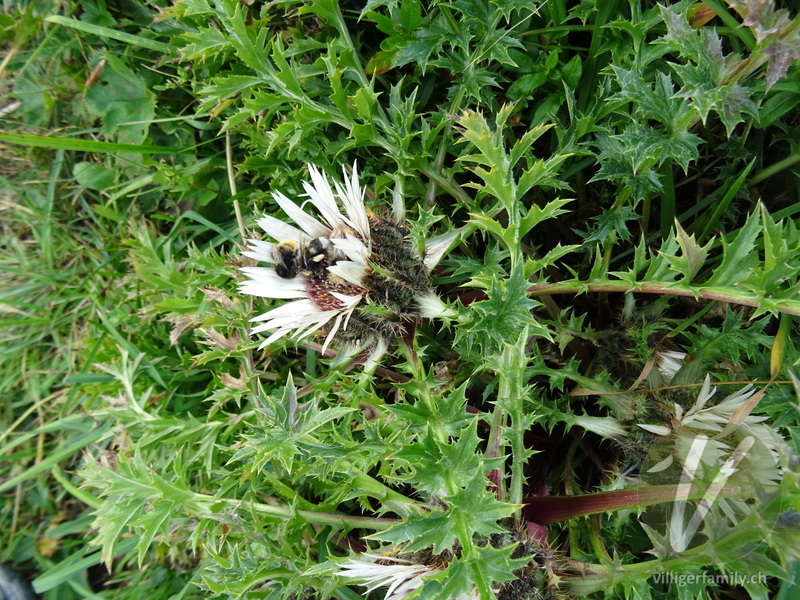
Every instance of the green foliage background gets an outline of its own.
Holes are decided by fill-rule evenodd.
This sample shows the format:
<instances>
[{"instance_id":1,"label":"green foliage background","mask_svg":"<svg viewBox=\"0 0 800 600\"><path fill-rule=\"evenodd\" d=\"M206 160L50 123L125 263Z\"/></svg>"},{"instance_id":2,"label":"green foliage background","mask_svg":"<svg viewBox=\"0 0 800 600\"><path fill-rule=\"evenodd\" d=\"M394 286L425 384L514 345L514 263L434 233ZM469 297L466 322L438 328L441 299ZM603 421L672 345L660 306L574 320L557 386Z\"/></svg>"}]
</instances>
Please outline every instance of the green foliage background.
<instances>
[{"instance_id":1,"label":"green foliage background","mask_svg":"<svg viewBox=\"0 0 800 600\"><path fill-rule=\"evenodd\" d=\"M636 423L653 419L653 405L673 400L672 392L634 392L628 389L658 350L675 349L691 355L672 382L691 397L707 372L717 381L774 381L755 410L786 438L780 501L764 500L738 530L725 529L682 557L660 554L624 506L548 525L553 570L523 597L711 598L721 586L654 584L652 572L767 574L770 579L741 588L753 598L792 598L799 559L796 388L800 271L798 144L800 137L800 23L795 13L755 0L672 3L369 0L365 2L189 0L145 2L42 1L5 3L0 14L0 65L2 253L0 407L0 562L13 564L46 598L368 597L334 574L353 543L456 554L419 592L419 597L449 599L472 591L488 599L525 564L505 536L512 520L537 522L519 507L534 495L581 495L609 489L634 453ZM264 310L236 292L242 237L235 210L249 231L259 213L279 214L272 190L299 197L309 162L335 177L355 162L377 213L404 210L417 248L432 239L449 249L432 276L441 297L458 313L451 323L420 322L374 373L334 366L312 344L279 343L261 352L247 334L248 320ZM627 429L625 436L603 435L610 418ZM654 369L641 389L664 384ZM574 387L617 395L570 395Z\"/></svg>"}]
</instances>

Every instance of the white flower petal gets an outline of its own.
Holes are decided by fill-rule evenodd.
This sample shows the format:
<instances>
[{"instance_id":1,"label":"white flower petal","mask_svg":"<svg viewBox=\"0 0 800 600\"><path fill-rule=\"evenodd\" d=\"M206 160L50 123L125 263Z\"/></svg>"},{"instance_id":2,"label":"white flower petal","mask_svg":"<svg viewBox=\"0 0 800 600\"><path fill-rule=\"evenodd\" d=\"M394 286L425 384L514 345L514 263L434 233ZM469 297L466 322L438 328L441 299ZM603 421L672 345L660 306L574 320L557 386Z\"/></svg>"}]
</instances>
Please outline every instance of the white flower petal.
<instances>
[{"instance_id":1,"label":"white flower petal","mask_svg":"<svg viewBox=\"0 0 800 600\"><path fill-rule=\"evenodd\" d=\"M368 372L375 368L380 360L388 351L388 341L384 338L380 337L373 347L363 365L364 370Z\"/></svg>"},{"instance_id":2,"label":"white flower petal","mask_svg":"<svg viewBox=\"0 0 800 600\"><path fill-rule=\"evenodd\" d=\"M455 241L460 237L461 229L454 229L446 233L432 238L426 242L426 255L424 260L424 264L427 269L432 270L440 261L451 247L455 245Z\"/></svg>"},{"instance_id":3,"label":"white flower petal","mask_svg":"<svg viewBox=\"0 0 800 600\"><path fill-rule=\"evenodd\" d=\"M649 473L653 473L660 472L664 470L670 466L673 462L673 458L671 454L646 471Z\"/></svg>"},{"instance_id":4,"label":"white flower petal","mask_svg":"<svg viewBox=\"0 0 800 600\"><path fill-rule=\"evenodd\" d=\"M340 366L353 358L359 354L369 345L369 341L364 341L358 344L352 343L344 343L339 349L336 356L332 362L332 366Z\"/></svg>"},{"instance_id":5,"label":"white flower petal","mask_svg":"<svg viewBox=\"0 0 800 600\"><path fill-rule=\"evenodd\" d=\"M710 409L711 410L718 413L727 413L731 414L749 399L755 392L753 384L749 384L740 390L728 396L715 406Z\"/></svg>"},{"instance_id":6,"label":"white flower petal","mask_svg":"<svg viewBox=\"0 0 800 600\"><path fill-rule=\"evenodd\" d=\"M307 325L309 322L314 323L318 320L317 312L313 315L307 315L302 318L291 317L278 317L266 319L263 323L253 328L251 332L253 334L271 330L284 328L290 330ZM260 317L256 317L253 322L266 316L262 314Z\"/></svg>"},{"instance_id":7,"label":"white flower petal","mask_svg":"<svg viewBox=\"0 0 800 600\"><path fill-rule=\"evenodd\" d=\"M269 311L257 317L251 319L251 322L266 321L272 319L292 318L301 321L305 316L321 312L311 300L305 299L285 304Z\"/></svg>"},{"instance_id":8,"label":"white flower petal","mask_svg":"<svg viewBox=\"0 0 800 600\"><path fill-rule=\"evenodd\" d=\"M368 274L368 269L363 265L350 261L338 261L336 264L328 267L328 271L345 282L357 286L363 286L363 278Z\"/></svg>"},{"instance_id":9,"label":"white flower petal","mask_svg":"<svg viewBox=\"0 0 800 600\"><path fill-rule=\"evenodd\" d=\"M310 324L306 322L300 324L295 321L289 321L267 322L262 324L257 327L253 328L252 333L272 332L269 338L271 342L283 336L288 336L293 339L301 339L295 336L296 330L302 325L310 327L313 332L316 328L318 319L306 319L311 321Z\"/></svg>"},{"instance_id":10,"label":"white flower petal","mask_svg":"<svg viewBox=\"0 0 800 600\"><path fill-rule=\"evenodd\" d=\"M274 253L273 255L274 244L266 241L247 239L248 247L242 254L258 261L274 263Z\"/></svg>"},{"instance_id":11,"label":"white flower petal","mask_svg":"<svg viewBox=\"0 0 800 600\"><path fill-rule=\"evenodd\" d=\"M332 341L335 335L338 331L341 325L344 316L341 312L336 318L334 323L325 339L325 340L321 351L323 355L326 351L330 342Z\"/></svg>"},{"instance_id":12,"label":"white flower petal","mask_svg":"<svg viewBox=\"0 0 800 600\"><path fill-rule=\"evenodd\" d=\"M343 169L345 184L343 188L338 182L335 182L336 190L349 219L359 233L365 241L369 239L370 235L369 221L364 204L364 189L360 187L358 176L357 163L354 163L352 175L351 179L347 179L346 169Z\"/></svg>"},{"instance_id":13,"label":"white flower petal","mask_svg":"<svg viewBox=\"0 0 800 600\"><path fill-rule=\"evenodd\" d=\"M294 222L302 228L311 238L324 237L331 233L331 229L319 222L318 220L304 212L302 209L280 192L276 192L272 195L280 206Z\"/></svg>"},{"instance_id":14,"label":"white flower petal","mask_svg":"<svg viewBox=\"0 0 800 600\"><path fill-rule=\"evenodd\" d=\"M666 436L670 434L672 430L669 427L657 425L644 424L638 423L638 427L653 434L661 436Z\"/></svg>"},{"instance_id":15,"label":"white flower petal","mask_svg":"<svg viewBox=\"0 0 800 600\"><path fill-rule=\"evenodd\" d=\"M332 295L346 304L344 309L340 310L333 327L331 329L326 339L323 349L324 352L332 338L342 325L342 321L344 320L343 330L346 330L351 314L361 300L361 297L353 297L333 292Z\"/></svg>"},{"instance_id":16,"label":"white flower petal","mask_svg":"<svg viewBox=\"0 0 800 600\"><path fill-rule=\"evenodd\" d=\"M411 563L401 559L371 555L366 553L357 558L352 558L341 565L342 569L337 575L351 579L355 585L361 585L368 588L366 594L380 587L388 587L384 600L401 600L424 583L423 576L437 570L427 565Z\"/></svg>"},{"instance_id":17,"label":"white flower petal","mask_svg":"<svg viewBox=\"0 0 800 600\"><path fill-rule=\"evenodd\" d=\"M660 351L657 353L658 369L668 381L674 377L683 365L687 354L682 352L674 351Z\"/></svg>"},{"instance_id":18,"label":"white flower petal","mask_svg":"<svg viewBox=\"0 0 800 600\"><path fill-rule=\"evenodd\" d=\"M353 296L345 294L338 292L331 292L331 296L332 296L341 302L345 305L343 309L340 310L343 312L352 312L358 304L362 299L364 295L357 295Z\"/></svg>"},{"instance_id":19,"label":"white flower petal","mask_svg":"<svg viewBox=\"0 0 800 600\"><path fill-rule=\"evenodd\" d=\"M334 194L326 177L315 165L308 165L309 174L313 183L303 182L304 189L311 202L318 210L331 229L335 229L342 221L342 216L336 203Z\"/></svg>"},{"instance_id":20,"label":"white flower petal","mask_svg":"<svg viewBox=\"0 0 800 600\"><path fill-rule=\"evenodd\" d=\"M340 301L345 305L342 310L342 314L345 318L343 323L342 330L346 331L352 314L357 306L361 301L363 297L362 295L352 296L347 295L336 292L331 292L332 296Z\"/></svg>"},{"instance_id":21,"label":"white flower petal","mask_svg":"<svg viewBox=\"0 0 800 600\"><path fill-rule=\"evenodd\" d=\"M699 430L717 432L721 431L722 427L718 425L712 423L707 419L700 420L694 420L682 421L681 423L683 426L691 428L693 430Z\"/></svg>"},{"instance_id":22,"label":"white flower petal","mask_svg":"<svg viewBox=\"0 0 800 600\"><path fill-rule=\"evenodd\" d=\"M343 253L352 261L366 265L370 255L370 251L363 242L354 236L348 233L344 238L334 238L331 240L335 248Z\"/></svg>"},{"instance_id":23,"label":"white flower petal","mask_svg":"<svg viewBox=\"0 0 800 600\"><path fill-rule=\"evenodd\" d=\"M259 346L259 350L271 345L283 338L286 338L295 342L298 341L293 338L294 326L293 324L288 326L280 327L274 330L268 337L263 340Z\"/></svg>"},{"instance_id":24,"label":"white flower petal","mask_svg":"<svg viewBox=\"0 0 800 600\"><path fill-rule=\"evenodd\" d=\"M276 330L261 347L289 334L292 339L299 340L322 327L332 318L337 317L338 311L319 311L315 306L313 310L307 310L308 307L298 303L290 303L297 305L298 310L306 310L305 314L287 315L285 313L276 315L275 312L283 308L276 309L253 320L264 320L265 322L253 329L252 333L260 333L264 331Z\"/></svg>"},{"instance_id":25,"label":"white flower petal","mask_svg":"<svg viewBox=\"0 0 800 600\"><path fill-rule=\"evenodd\" d=\"M242 282L239 289L241 293L262 297L283 299L307 297L305 281L301 278L285 279L278 276L272 268L260 267L245 267L240 270L251 279Z\"/></svg>"},{"instance_id":26,"label":"white flower petal","mask_svg":"<svg viewBox=\"0 0 800 600\"><path fill-rule=\"evenodd\" d=\"M585 415L575 416L571 418L572 423L579 426L584 429L606 438L616 438L624 436L627 432L626 428L618 421L612 417L596 417Z\"/></svg>"},{"instance_id":27,"label":"white flower petal","mask_svg":"<svg viewBox=\"0 0 800 600\"><path fill-rule=\"evenodd\" d=\"M290 334L295 327L294 323L288 326L277 326L271 323L267 323L255 328L250 332L254 334L274 329L276 330L259 345L259 350Z\"/></svg>"},{"instance_id":28,"label":"white flower petal","mask_svg":"<svg viewBox=\"0 0 800 600\"><path fill-rule=\"evenodd\" d=\"M707 374L700 392L696 401L692 408L686 413L689 415L702 410L708 401L716 392L716 387L712 388L711 385L710 375Z\"/></svg>"},{"instance_id":29,"label":"white flower petal","mask_svg":"<svg viewBox=\"0 0 800 600\"><path fill-rule=\"evenodd\" d=\"M252 330L252 334L273 329L277 330L261 344L261 348L289 334L291 339L298 341L324 326L333 318L339 315L339 311L317 311L319 310L297 317L286 316L269 320ZM260 319L268 315L261 315Z\"/></svg>"},{"instance_id":30,"label":"white flower petal","mask_svg":"<svg viewBox=\"0 0 800 600\"><path fill-rule=\"evenodd\" d=\"M446 317L451 317L455 316L455 312L447 307L433 291L427 294L415 297L419 310L419 315L425 318Z\"/></svg>"},{"instance_id":31,"label":"white flower petal","mask_svg":"<svg viewBox=\"0 0 800 600\"><path fill-rule=\"evenodd\" d=\"M269 236L278 241L289 240L299 241L304 234L302 231L270 215L264 215L256 222Z\"/></svg>"},{"instance_id":32,"label":"white flower petal","mask_svg":"<svg viewBox=\"0 0 800 600\"><path fill-rule=\"evenodd\" d=\"M306 324L306 326L302 329L298 327L291 337L296 341L298 341L312 334L316 331L326 326L331 319L338 316L338 311L325 311L320 313L318 318Z\"/></svg>"}]
</instances>

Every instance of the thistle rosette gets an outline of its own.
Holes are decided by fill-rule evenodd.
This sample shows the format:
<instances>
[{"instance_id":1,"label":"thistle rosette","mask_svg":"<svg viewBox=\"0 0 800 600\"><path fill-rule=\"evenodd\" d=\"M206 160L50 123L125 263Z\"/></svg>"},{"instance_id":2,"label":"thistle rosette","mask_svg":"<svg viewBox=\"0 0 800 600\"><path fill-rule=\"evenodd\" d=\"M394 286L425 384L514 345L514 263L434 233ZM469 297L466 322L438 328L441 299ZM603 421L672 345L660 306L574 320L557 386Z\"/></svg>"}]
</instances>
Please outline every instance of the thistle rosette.
<instances>
[{"instance_id":1,"label":"thistle rosette","mask_svg":"<svg viewBox=\"0 0 800 600\"><path fill-rule=\"evenodd\" d=\"M407 228L399 222L372 214L364 204L365 189L361 187L355 165L349 178L345 171L345 184L334 182L333 187L318 168L309 164L310 182L303 182L305 202L300 206L279 192L272 193L276 202L294 223L290 224L266 214L256 222L273 241L249 240L244 255L261 262L270 263L272 267L246 267L241 270L248 278L240 287L242 293L267 298L294 300L251 319L258 324L251 333L271 332L259 347L264 347L284 337L299 341L320 331L325 334L323 353L334 339L342 343L341 354L348 356L369 349L366 367L372 367L388 349L390 341L401 332L405 321L418 317L444 317L452 314L439 299L432 287L426 262L414 252ZM306 204L311 204L318 214L319 219L305 211Z\"/></svg>"}]
</instances>

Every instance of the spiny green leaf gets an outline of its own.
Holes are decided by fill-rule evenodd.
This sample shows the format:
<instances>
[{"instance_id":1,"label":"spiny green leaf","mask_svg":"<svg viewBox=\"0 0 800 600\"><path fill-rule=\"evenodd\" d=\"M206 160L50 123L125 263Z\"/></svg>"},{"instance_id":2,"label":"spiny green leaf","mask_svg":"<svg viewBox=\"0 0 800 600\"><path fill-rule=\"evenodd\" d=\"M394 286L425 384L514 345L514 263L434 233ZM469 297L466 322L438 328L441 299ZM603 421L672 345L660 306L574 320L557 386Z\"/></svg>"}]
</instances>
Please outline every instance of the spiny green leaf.
<instances>
[{"instance_id":1,"label":"spiny green leaf","mask_svg":"<svg viewBox=\"0 0 800 600\"><path fill-rule=\"evenodd\" d=\"M496 522L514 512L516 506L497 501L492 493L485 489L489 482L482 472L478 472L467 484L466 488L443 498L451 505L445 510L436 510L423 514L412 514L402 522L387 529L370 535L369 538L384 541L396 546L403 545L404 552L412 552L431 547L434 554L439 554L452 548L457 538L464 547L473 547L472 535L486 535L502 532L503 528Z\"/></svg>"},{"instance_id":2,"label":"spiny green leaf","mask_svg":"<svg viewBox=\"0 0 800 600\"><path fill-rule=\"evenodd\" d=\"M493 493L488 490L489 481L482 472L477 472L463 489L458 490L453 494L443 498L449 504L448 513L451 517L452 524L462 544L466 548L472 546L472 536L476 534L488 536L493 533L501 533L503 529L498 522L502 518L509 516L518 508L514 505L498 501Z\"/></svg>"},{"instance_id":3,"label":"spiny green leaf","mask_svg":"<svg viewBox=\"0 0 800 600\"><path fill-rule=\"evenodd\" d=\"M554 265L563 257L581 248L580 244L563 246L559 243L544 256L540 258L527 258L523 268L523 276L527 279L533 278L537 274L548 267Z\"/></svg>"},{"instance_id":4,"label":"spiny green leaf","mask_svg":"<svg viewBox=\"0 0 800 600\"><path fill-rule=\"evenodd\" d=\"M140 529L141 533L135 547L138 551L138 560L140 569L144 562L145 557L153 540L157 534L161 534L165 540L168 536L168 526L172 511L175 505L172 501L161 499L151 503L148 511L143 514L139 519L131 523L131 527Z\"/></svg>"},{"instance_id":5,"label":"spiny green leaf","mask_svg":"<svg viewBox=\"0 0 800 600\"><path fill-rule=\"evenodd\" d=\"M626 240L630 239L632 233L632 229L627 223L634 221L639 217L631 206L623 206L619 208L613 208L602 213L597 217L594 231L590 233L584 239L585 244L594 241L604 241L614 233L619 239Z\"/></svg>"},{"instance_id":6,"label":"spiny green leaf","mask_svg":"<svg viewBox=\"0 0 800 600\"><path fill-rule=\"evenodd\" d=\"M493 276L486 290L488 300L472 303L469 307L469 321L459 326L458 339L468 336L475 340L481 340L487 353L494 353L493 348L498 348L507 340L516 338L516 334L528 325L532 334L549 336L547 329L537 322L530 311L539 303L529 298L527 290L530 284L522 277L521 270L504 279Z\"/></svg>"},{"instance_id":7,"label":"spiny green leaf","mask_svg":"<svg viewBox=\"0 0 800 600\"><path fill-rule=\"evenodd\" d=\"M201 95L212 96L214 103L247 90L263 85L265 81L260 77L245 75L225 75L213 79L211 84L203 87L200 91Z\"/></svg>"},{"instance_id":8,"label":"spiny green leaf","mask_svg":"<svg viewBox=\"0 0 800 600\"><path fill-rule=\"evenodd\" d=\"M267 50L268 28L260 28L255 34L252 28L246 27L243 5L228 2L226 8L226 18L222 19L229 37L229 41L240 60L253 72L266 79L274 74L274 67L267 59Z\"/></svg>"},{"instance_id":9,"label":"spiny green leaf","mask_svg":"<svg viewBox=\"0 0 800 600\"><path fill-rule=\"evenodd\" d=\"M535 204L530 207L527 213L520 221L520 236L524 236L540 223L544 221L558 216L567 212L561 208L571 202L573 199L556 199L546 204L543 208Z\"/></svg>"},{"instance_id":10,"label":"spiny green leaf","mask_svg":"<svg viewBox=\"0 0 800 600\"><path fill-rule=\"evenodd\" d=\"M626 69L612 65L618 83L622 90L611 98L630 101L635 103L635 110L649 119L653 119L660 122L666 126L669 132L674 134L683 130L691 124L691 110L685 100L675 96L674 84L669 74L663 73L657 74L654 87L645 80L642 74L636 72L632 69Z\"/></svg>"},{"instance_id":11,"label":"spiny green leaf","mask_svg":"<svg viewBox=\"0 0 800 600\"><path fill-rule=\"evenodd\" d=\"M436 397L435 404L419 401L412 404L397 404L387 405L386 409L397 417L408 421L414 430L422 432L427 430L432 423L443 428L447 435L456 436L469 425L470 421L474 419L465 409L467 382L463 384L444 395Z\"/></svg>"},{"instance_id":12,"label":"spiny green leaf","mask_svg":"<svg viewBox=\"0 0 800 600\"><path fill-rule=\"evenodd\" d=\"M426 490L433 494L440 493L453 493L465 485L476 472L482 472L496 467L493 461L487 461L476 451L479 443L477 432L477 419L472 417L467 427L460 431L457 439L451 442L443 441L435 430L429 428L414 444L406 445L395 453L395 459L405 461L412 473L404 479L415 483L418 489Z\"/></svg>"},{"instance_id":13,"label":"spiny green leaf","mask_svg":"<svg viewBox=\"0 0 800 600\"><path fill-rule=\"evenodd\" d=\"M183 38L187 43L181 50L182 60L205 60L215 53L221 52L229 45L229 41L219 29L214 27L208 27L204 28L199 28L196 32L192 31L183 34Z\"/></svg>"},{"instance_id":14,"label":"spiny green leaf","mask_svg":"<svg viewBox=\"0 0 800 600\"><path fill-rule=\"evenodd\" d=\"M393 38L394 43L397 44L397 50L393 62L393 67L400 67L412 63L418 63L421 65L427 65L431 54L438 50L448 38L448 31L435 28L430 29L420 29L413 32L410 36L404 33L402 37Z\"/></svg>"},{"instance_id":15,"label":"spiny green leaf","mask_svg":"<svg viewBox=\"0 0 800 600\"><path fill-rule=\"evenodd\" d=\"M265 398L267 406L257 411L261 423L252 427L255 433L242 436L248 441L232 456L231 461L249 461L251 471L258 473L273 460L277 460L287 472L292 473L296 466L294 461L303 455L320 456L326 444L318 440L314 434L319 429L345 415L352 413L354 409L342 406L320 409L316 402L309 402L298 406L296 394L292 380L290 375L279 399L271 396ZM335 442L331 445L340 450L340 445Z\"/></svg>"},{"instance_id":16,"label":"spiny green leaf","mask_svg":"<svg viewBox=\"0 0 800 600\"><path fill-rule=\"evenodd\" d=\"M496 598L495 584L517 579L514 571L523 567L529 562L531 558L510 558L516 546L512 545L502 548L495 548L490 545L482 547L475 547L465 556L451 562L439 577L443 582L442 597L451 598L456 598L474 593L473 585L482 598Z\"/></svg>"},{"instance_id":17,"label":"spiny green leaf","mask_svg":"<svg viewBox=\"0 0 800 600\"><path fill-rule=\"evenodd\" d=\"M722 236L721 240L723 253L721 265L715 269L713 275L705 282L705 286L731 286L743 280L749 275L751 270L758 262L758 255L753 252L756 240L760 232L760 211L753 211L748 217L743 227L733 236Z\"/></svg>"},{"instance_id":18,"label":"spiny green leaf","mask_svg":"<svg viewBox=\"0 0 800 600\"><path fill-rule=\"evenodd\" d=\"M482 155L481 164L489 165L499 168L510 167L510 163L503 147L502 134L497 129L492 130L482 114L472 110L468 110L463 113L458 122L462 128L462 135L469 141L478 148ZM474 163L480 160L476 157L469 157Z\"/></svg>"},{"instance_id":19,"label":"spiny green leaf","mask_svg":"<svg viewBox=\"0 0 800 600\"><path fill-rule=\"evenodd\" d=\"M657 253L651 253L650 263L645 274L641 279L643 281L674 281L676 274L666 256L676 256L680 245L677 240L674 232L670 232L669 237L662 242L661 249Z\"/></svg>"},{"instance_id":20,"label":"spiny green leaf","mask_svg":"<svg viewBox=\"0 0 800 600\"><path fill-rule=\"evenodd\" d=\"M549 130L551 129L552 125L540 125L525 132L513 145L509 153L509 164L513 168L531 147L533 143Z\"/></svg>"},{"instance_id":21,"label":"spiny green leaf","mask_svg":"<svg viewBox=\"0 0 800 600\"><path fill-rule=\"evenodd\" d=\"M673 269L683 275L682 282L689 283L704 264L710 248L711 248L712 242L703 247L696 243L694 235L689 236L683 229L677 219L675 223L676 233L676 238L680 246L682 255L679 257L672 255L662 254L669 262Z\"/></svg>"}]
</instances>

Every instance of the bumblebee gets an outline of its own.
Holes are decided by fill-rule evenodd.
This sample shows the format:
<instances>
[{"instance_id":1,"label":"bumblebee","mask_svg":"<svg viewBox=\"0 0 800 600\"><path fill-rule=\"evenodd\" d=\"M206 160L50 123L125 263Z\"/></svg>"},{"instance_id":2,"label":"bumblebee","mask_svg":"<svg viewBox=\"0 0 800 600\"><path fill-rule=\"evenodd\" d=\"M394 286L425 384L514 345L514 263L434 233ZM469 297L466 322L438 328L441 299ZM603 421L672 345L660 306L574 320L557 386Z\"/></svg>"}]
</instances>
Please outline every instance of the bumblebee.
<instances>
[{"instance_id":1,"label":"bumblebee","mask_svg":"<svg viewBox=\"0 0 800 600\"><path fill-rule=\"evenodd\" d=\"M298 242L293 240L285 240L273 245L273 256L275 272L280 277L284 279L292 279L301 273L305 276L315 278L323 278L326 274L327 268L331 263L330 242L327 238L319 237L306 242L302 239Z\"/></svg>"}]
</instances>

